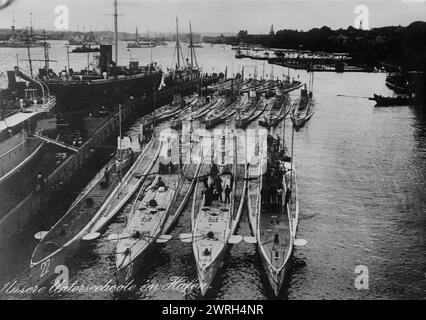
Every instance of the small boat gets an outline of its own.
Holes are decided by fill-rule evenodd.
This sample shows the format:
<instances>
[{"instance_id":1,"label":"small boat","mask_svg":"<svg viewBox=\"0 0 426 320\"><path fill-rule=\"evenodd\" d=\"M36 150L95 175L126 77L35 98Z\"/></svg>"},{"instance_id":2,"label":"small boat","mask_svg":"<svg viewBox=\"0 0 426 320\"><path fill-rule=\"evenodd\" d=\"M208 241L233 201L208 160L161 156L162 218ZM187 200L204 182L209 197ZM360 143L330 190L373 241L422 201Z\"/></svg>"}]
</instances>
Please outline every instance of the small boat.
<instances>
[{"instance_id":1,"label":"small boat","mask_svg":"<svg viewBox=\"0 0 426 320\"><path fill-rule=\"evenodd\" d=\"M97 214L105 202L115 189L120 184L124 168L118 169L117 164L124 160L113 157L108 163L84 189L70 207L64 216L48 231L41 231L36 234L36 239L40 240L33 253L30 261L31 279L34 284L43 284L54 276L56 266L65 264L65 259L69 257L78 249L83 238L97 221ZM132 153L125 153L129 155Z\"/></svg>"},{"instance_id":2,"label":"small boat","mask_svg":"<svg viewBox=\"0 0 426 320\"><path fill-rule=\"evenodd\" d=\"M386 86L398 94L405 94L409 95L413 93L412 85L409 78L407 73L397 72L393 72L388 75L386 79Z\"/></svg>"},{"instance_id":3,"label":"small boat","mask_svg":"<svg viewBox=\"0 0 426 320\"><path fill-rule=\"evenodd\" d=\"M376 102L376 106L403 106L412 105L414 102L414 98L412 95L404 96L399 96L387 97L375 94L373 98L369 98L369 100L372 100Z\"/></svg>"},{"instance_id":4,"label":"small boat","mask_svg":"<svg viewBox=\"0 0 426 320\"><path fill-rule=\"evenodd\" d=\"M84 45L75 48L70 52L75 53L85 53L100 52L100 47L91 47L91 45L90 45L82 44Z\"/></svg>"},{"instance_id":5,"label":"small boat","mask_svg":"<svg viewBox=\"0 0 426 320\"><path fill-rule=\"evenodd\" d=\"M232 238L241 215L245 196L241 197L239 205L235 205L237 185L236 172L237 167L236 163L229 164L225 164L225 161L220 161L220 164L213 163L209 164L209 175L202 181L198 180L196 188L196 192L202 192L203 196L199 207L193 205L192 214L194 220L194 224L192 236L192 243L197 269L201 292L204 297L223 262L228 243L235 243ZM203 164L210 160L210 156L208 155L203 158ZM225 194L225 190L229 191L229 200ZM194 201L198 201L197 197L194 197ZM234 148L236 147L236 143L234 139ZM198 213L193 211L198 209ZM246 189L244 184L243 191ZM220 198L225 201L220 201Z\"/></svg>"},{"instance_id":6,"label":"small boat","mask_svg":"<svg viewBox=\"0 0 426 320\"><path fill-rule=\"evenodd\" d=\"M291 119L295 128L298 129L302 128L313 115L315 111L315 103L314 103L312 91L308 93L305 86L305 89L302 89L300 98L297 100L293 106L293 110L291 114Z\"/></svg>"},{"instance_id":7,"label":"small boat","mask_svg":"<svg viewBox=\"0 0 426 320\"><path fill-rule=\"evenodd\" d=\"M143 38L138 35L138 28L136 28L135 41L130 43L128 43L127 48L151 48L156 47L156 45L155 41L148 41L150 40L145 41Z\"/></svg>"},{"instance_id":8,"label":"small boat","mask_svg":"<svg viewBox=\"0 0 426 320\"><path fill-rule=\"evenodd\" d=\"M203 44L201 43L192 43L194 44L190 44L189 43L188 48L203 48Z\"/></svg>"}]
</instances>

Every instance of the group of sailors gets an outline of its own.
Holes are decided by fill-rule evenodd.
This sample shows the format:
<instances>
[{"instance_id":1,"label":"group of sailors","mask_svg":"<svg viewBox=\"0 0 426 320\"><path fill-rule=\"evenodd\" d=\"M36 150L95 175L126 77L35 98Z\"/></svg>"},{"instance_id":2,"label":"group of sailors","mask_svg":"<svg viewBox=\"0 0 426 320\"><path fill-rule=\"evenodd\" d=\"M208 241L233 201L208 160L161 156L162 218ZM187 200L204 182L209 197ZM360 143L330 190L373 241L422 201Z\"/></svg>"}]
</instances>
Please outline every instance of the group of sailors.
<instances>
[{"instance_id":1,"label":"group of sailors","mask_svg":"<svg viewBox=\"0 0 426 320\"><path fill-rule=\"evenodd\" d=\"M213 201L218 201L223 202L226 204L230 204L230 195L232 191L233 180L234 178L232 174L231 175L230 184L225 186L223 189L223 181L220 177L219 173L219 169L217 165L213 163L210 174L212 181L209 185L208 177L203 177L203 181L205 189L204 193L205 197L205 205L210 206ZM223 193L225 196L223 199Z\"/></svg>"},{"instance_id":2,"label":"group of sailors","mask_svg":"<svg viewBox=\"0 0 426 320\"><path fill-rule=\"evenodd\" d=\"M178 169L171 161L167 164L163 164L161 161L159 164L159 174L171 174L178 173Z\"/></svg>"},{"instance_id":3,"label":"group of sailors","mask_svg":"<svg viewBox=\"0 0 426 320\"><path fill-rule=\"evenodd\" d=\"M284 151L279 149L279 140L275 139L271 136L268 136L268 157L271 162L267 164L269 165L263 178L263 183L261 193L262 205L269 207L276 207L281 208L283 205L283 195L284 189L283 182L283 178L287 171L284 165L285 161L291 160L286 156ZM288 187L284 199L284 205L287 205L291 196L291 191Z\"/></svg>"},{"instance_id":4,"label":"group of sailors","mask_svg":"<svg viewBox=\"0 0 426 320\"><path fill-rule=\"evenodd\" d=\"M262 205L271 206L277 206L281 207L283 203L282 202L283 188L282 183L277 183L279 184L275 184L264 186L262 188L261 193Z\"/></svg>"}]
</instances>

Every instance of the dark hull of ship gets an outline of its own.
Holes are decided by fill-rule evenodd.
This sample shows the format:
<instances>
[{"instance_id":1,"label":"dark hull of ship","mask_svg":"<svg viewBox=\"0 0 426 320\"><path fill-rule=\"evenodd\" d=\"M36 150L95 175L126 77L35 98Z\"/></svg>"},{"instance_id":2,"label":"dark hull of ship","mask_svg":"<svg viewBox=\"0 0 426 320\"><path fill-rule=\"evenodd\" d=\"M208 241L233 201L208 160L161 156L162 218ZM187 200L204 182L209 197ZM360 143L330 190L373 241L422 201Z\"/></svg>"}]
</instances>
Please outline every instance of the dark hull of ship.
<instances>
[{"instance_id":1,"label":"dark hull of ship","mask_svg":"<svg viewBox=\"0 0 426 320\"><path fill-rule=\"evenodd\" d=\"M159 87L162 75L159 71L142 77L127 77L114 80L97 81L93 82L79 81L47 81L50 91L56 94L57 102L57 109L59 113L72 113L89 111L97 107L103 106L108 108L128 99L132 96L136 98L144 95L149 96Z\"/></svg>"},{"instance_id":2,"label":"dark hull of ship","mask_svg":"<svg viewBox=\"0 0 426 320\"><path fill-rule=\"evenodd\" d=\"M409 105L413 104L414 100L411 96L407 97L397 96L399 97L386 97L378 95L374 95L374 96L375 97L370 99L376 101L376 106L402 106Z\"/></svg>"}]
</instances>

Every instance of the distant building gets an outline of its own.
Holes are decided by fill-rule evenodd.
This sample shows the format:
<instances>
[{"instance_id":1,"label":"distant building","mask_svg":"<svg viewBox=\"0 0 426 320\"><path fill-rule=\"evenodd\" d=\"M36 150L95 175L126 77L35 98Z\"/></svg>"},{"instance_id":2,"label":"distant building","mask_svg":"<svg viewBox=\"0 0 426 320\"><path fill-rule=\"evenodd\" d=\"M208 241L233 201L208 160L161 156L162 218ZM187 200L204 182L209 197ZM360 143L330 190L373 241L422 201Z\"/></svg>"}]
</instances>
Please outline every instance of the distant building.
<instances>
[{"instance_id":1,"label":"distant building","mask_svg":"<svg viewBox=\"0 0 426 320\"><path fill-rule=\"evenodd\" d=\"M269 34L269 35L274 36L275 34L273 24L271 24L271 28Z\"/></svg>"}]
</instances>

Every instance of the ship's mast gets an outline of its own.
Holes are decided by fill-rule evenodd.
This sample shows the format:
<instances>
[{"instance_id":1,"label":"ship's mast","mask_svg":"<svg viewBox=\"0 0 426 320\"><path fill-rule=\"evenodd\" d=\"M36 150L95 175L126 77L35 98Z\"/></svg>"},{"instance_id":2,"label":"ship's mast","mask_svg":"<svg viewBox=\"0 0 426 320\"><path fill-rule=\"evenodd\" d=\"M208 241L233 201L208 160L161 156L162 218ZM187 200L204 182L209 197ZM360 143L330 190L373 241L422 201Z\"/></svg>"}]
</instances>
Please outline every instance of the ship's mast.
<instances>
[{"instance_id":1,"label":"ship's mast","mask_svg":"<svg viewBox=\"0 0 426 320\"><path fill-rule=\"evenodd\" d=\"M118 65L118 7L117 0L114 0L114 33L115 51L115 63L117 67Z\"/></svg>"},{"instance_id":2,"label":"ship's mast","mask_svg":"<svg viewBox=\"0 0 426 320\"><path fill-rule=\"evenodd\" d=\"M28 58L29 63L30 71L31 78L33 78L33 71L31 55L30 48L30 41L28 32L28 28L26 34L27 35L27 39L26 39Z\"/></svg>"},{"instance_id":3,"label":"ship's mast","mask_svg":"<svg viewBox=\"0 0 426 320\"><path fill-rule=\"evenodd\" d=\"M293 124L292 129L292 138L291 149L292 147L291 156L291 177L290 190L294 189L293 188L293 182L294 178L293 174L294 174L293 170L294 154L294 133L295 129ZM284 120L285 122L285 119Z\"/></svg>"},{"instance_id":4,"label":"ship's mast","mask_svg":"<svg viewBox=\"0 0 426 320\"><path fill-rule=\"evenodd\" d=\"M178 21L178 17L176 17L176 43L177 59L177 66L179 69L180 65L180 52L181 50L179 40L179 36Z\"/></svg>"},{"instance_id":5,"label":"ship's mast","mask_svg":"<svg viewBox=\"0 0 426 320\"><path fill-rule=\"evenodd\" d=\"M12 37L15 37L15 18L13 14L12 26L11 27L12 33Z\"/></svg>"},{"instance_id":6,"label":"ship's mast","mask_svg":"<svg viewBox=\"0 0 426 320\"><path fill-rule=\"evenodd\" d=\"M193 56L194 50L193 45L192 30L191 21L189 22L190 32L190 44L191 60L191 68L193 68L193 59L194 61Z\"/></svg>"},{"instance_id":7,"label":"ship's mast","mask_svg":"<svg viewBox=\"0 0 426 320\"><path fill-rule=\"evenodd\" d=\"M45 61L45 65L46 73L48 73L49 69L49 52L48 45L46 41L46 33L44 29L43 34L43 43L44 51Z\"/></svg>"},{"instance_id":8,"label":"ship's mast","mask_svg":"<svg viewBox=\"0 0 426 320\"><path fill-rule=\"evenodd\" d=\"M33 35L33 28L32 15L32 11L30 14L30 35L31 39Z\"/></svg>"},{"instance_id":9,"label":"ship's mast","mask_svg":"<svg viewBox=\"0 0 426 320\"><path fill-rule=\"evenodd\" d=\"M67 43L66 47L67 55L67 73L69 73L70 65L70 55L69 46Z\"/></svg>"},{"instance_id":10,"label":"ship's mast","mask_svg":"<svg viewBox=\"0 0 426 320\"><path fill-rule=\"evenodd\" d=\"M121 108L121 104L119 104L119 136L118 153L119 159L121 162L122 158L122 149L122 119Z\"/></svg>"}]
</instances>

